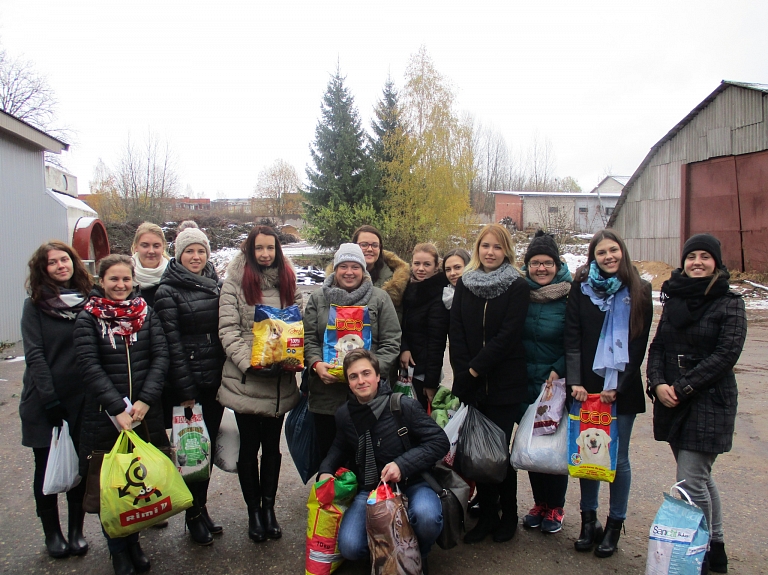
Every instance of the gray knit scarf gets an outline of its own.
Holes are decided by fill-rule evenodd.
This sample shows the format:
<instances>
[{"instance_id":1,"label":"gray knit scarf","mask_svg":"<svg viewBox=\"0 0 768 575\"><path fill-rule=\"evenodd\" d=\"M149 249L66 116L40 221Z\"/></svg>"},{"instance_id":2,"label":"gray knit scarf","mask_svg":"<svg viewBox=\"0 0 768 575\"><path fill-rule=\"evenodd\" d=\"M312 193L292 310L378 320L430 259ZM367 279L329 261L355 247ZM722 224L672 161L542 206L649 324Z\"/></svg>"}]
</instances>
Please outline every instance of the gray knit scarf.
<instances>
[{"instance_id":1,"label":"gray knit scarf","mask_svg":"<svg viewBox=\"0 0 768 575\"><path fill-rule=\"evenodd\" d=\"M519 273L509 262L505 261L499 268L490 272L485 272L479 269L466 272L462 275L461 280L465 287L476 296L485 299L492 299L497 297L504 293L514 281L521 277Z\"/></svg>"},{"instance_id":2,"label":"gray knit scarf","mask_svg":"<svg viewBox=\"0 0 768 575\"><path fill-rule=\"evenodd\" d=\"M356 289L349 292L344 289L336 286L335 272L328 275L325 280L323 286L323 294L327 303L339 306L364 306L368 304L373 292L373 287L369 273L365 272L361 285Z\"/></svg>"},{"instance_id":3,"label":"gray knit scarf","mask_svg":"<svg viewBox=\"0 0 768 575\"><path fill-rule=\"evenodd\" d=\"M566 281L555 284L550 284L530 291L530 301L537 303L546 303L556 301L568 295L571 288L571 283Z\"/></svg>"}]
</instances>

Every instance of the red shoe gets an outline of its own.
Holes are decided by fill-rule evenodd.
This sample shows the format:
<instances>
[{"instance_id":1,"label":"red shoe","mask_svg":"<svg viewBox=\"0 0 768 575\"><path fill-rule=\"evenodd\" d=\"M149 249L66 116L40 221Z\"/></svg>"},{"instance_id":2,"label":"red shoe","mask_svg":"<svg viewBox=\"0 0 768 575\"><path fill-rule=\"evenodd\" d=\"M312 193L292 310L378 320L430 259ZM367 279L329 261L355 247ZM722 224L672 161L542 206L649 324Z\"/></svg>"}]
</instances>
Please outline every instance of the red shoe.
<instances>
[{"instance_id":1,"label":"red shoe","mask_svg":"<svg viewBox=\"0 0 768 575\"><path fill-rule=\"evenodd\" d=\"M564 510L561 506L556 508L548 509L543 519L541 526L541 531L544 533L553 534L562 531L564 515Z\"/></svg>"},{"instance_id":2,"label":"red shoe","mask_svg":"<svg viewBox=\"0 0 768 575\"><path fill-rule=\"evenodd\" d=\"M523 526L530 529L539 528L542 524L544 517L548 510L545 505L536 504L523 519Z\"/></svg>"}]
</instances>

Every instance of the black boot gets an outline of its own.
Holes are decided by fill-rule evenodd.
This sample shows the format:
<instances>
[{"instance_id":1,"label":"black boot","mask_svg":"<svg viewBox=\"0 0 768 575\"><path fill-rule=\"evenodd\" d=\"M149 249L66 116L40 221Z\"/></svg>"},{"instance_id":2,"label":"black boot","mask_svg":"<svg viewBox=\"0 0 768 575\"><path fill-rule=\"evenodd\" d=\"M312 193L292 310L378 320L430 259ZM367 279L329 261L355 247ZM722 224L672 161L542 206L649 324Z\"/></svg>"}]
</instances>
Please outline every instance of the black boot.
<instances>
[{"instance_id":1,"label":"black boot","mask_svg":"<svg viewBox=\"0 0 768 575\"><path fill-rule=\"evenodd\" d=\"M200 511L207 528L210 533L214 535L221 534L223 531L223 527L215 523L210 516L207 509L207 494L209 486L209 480L200 483L199 495L200 503Z\"/></svg>"},{"instance_id":2,"label":"black boot","mask_svg":"<svg viewBox=\"0 0 768 575\"><path fill-rule=\"evenodd\" d=\"M282 455L277 453L276 455L262 456L261 469L262 504L264 523L264 527L266 531L266 536L271 539L279 539L282 535L282 530L277 521L274 510L276 494L278 487Z\"/></svg>"},{"instance_id":3,"label":"black boot","mask_svg":"<svg viewBox=\"0 0 768 575\"><path fill-rule=\"evenodd\" d=\"M193 497L193 504L190 508L186 509L185 516L185 524L194 543L204 546L209 545L213 543L213 538L207 527L201 512L200 495L201 483L195 482L187 485Z\"/></svg>"},{"instance_id":4,"label":"black boot","mask_svg":"<svg viewBox=\"0 0 768 575\"><path fill-rule=\"evenodd\" d=\"M82 507L82 500L68 502L68 529L69 551L71 555L76 556L85 555L88 551L88 544L83 535L83 526L85 513Z\"/></svg>"},{"instance_id":5,"label":"black boot","mask_svg":"<svg viewBox=\"0 0 768 575\"><path fill-rule=\"evenodd\" d=\"M582 519L581 528L579 539L574 542L575 549L582 552L591 551L594 545L602 540L603 536L603 527L597 519L596 511L592 510L590 511L581 511L581 515Z\"/></svg>"},{"instance_id":6,"label":"black boot","mask_svg":"<svg viewBox=\"0 0 768 575\"><path fill-rule=\"evenodd\" d=\"M238 475L244 499L247 506L249 522L248 532L249 538L256 542L262 542L266 540L266 532L261 514L261 492L259 480L259 471L257 462L243 462L241 461L237 463Z\"/></svg>"},{"instance_id":7,"label":"black boot","mask_svg":"<svg viewBox=\"0 0 768 575\"><path fill-rule=\"evenodd\" d=\"M708 553L709 565L709 571L716 573L728 573L728 559L725 551L724 542L718 542L712 541L710 544L710 549Z\"/></svg>"},{"instance_id":8,"label":"black boot","mask_svg":"<svg viewBox=\"0 0 768 575\"><path fill-rule=\"evenodd\" d=\"M150 561L143 552L140 545L138 540L128 544L128 553L132 564L136 573L142 573L148 571L151 567Z\"/></svg>"},{"instance_id":9,"label":"black boot","mask_svg":"<svg viewBox=\"0 0 768 575\"><path fill-rule=\"evenodd\" d=\"M111 555L112 563L115 575L135 575L136 572L133 565L128 549L127 548L122 551Z\"/></svg>"},{"instance_id":10,"label":"black boot","mask_svg":"<svg viewBox=\"0 0 768 575\"><path fill-rule=\"evenodd\" d=\"M502 516L499 524L493 533L493 542L505 542L511 540L516 533L518 526L518 521L516 495L515 492L515 499L510 498L505 494L501 502Z\"/></svg>"},{"instance_id":11,"label":"black boot","mask_svg":"<svg viewBox=\"0 0 768 575\"><path fill-rule=\"evenodd\" d=\"M607 517L606 524L602 540L595 550L595 556L603 558L609 557L616 551L623 524L623 520L618 520Z\"/></svg>"},{"instance_id":12,"label":"black boot","mask_svg":"<svg viewBox=\"0 0 768 575\"><path fill-rule=\"evenodd\" d=\"M49 556L56 558L64 558L69 556L70 552L69 546L67 542L64 538L60 528L58 508L55 508L39 511L38 514L42 523L45 536L45 543Z\"/></svg>"}]
</instances>

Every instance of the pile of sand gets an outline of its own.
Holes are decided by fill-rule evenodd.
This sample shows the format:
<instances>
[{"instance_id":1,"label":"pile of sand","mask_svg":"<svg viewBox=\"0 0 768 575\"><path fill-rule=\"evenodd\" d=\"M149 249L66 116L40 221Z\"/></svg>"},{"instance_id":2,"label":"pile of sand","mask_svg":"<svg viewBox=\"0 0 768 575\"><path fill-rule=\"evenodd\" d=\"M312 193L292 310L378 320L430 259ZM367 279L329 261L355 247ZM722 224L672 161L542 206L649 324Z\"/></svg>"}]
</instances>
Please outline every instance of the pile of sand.
<instances>
[{"instance_id":1,"label":"pile of sand","mask_svg":"<svg viewBox=\"0 0 768 575\"><path fill-rule=\"evenodd\" d=\"M663 262L657 261L633 261L643 279L651 282L654 291L660 290L662 283L669 278L674 268Z\"/></svg>"}]
</instances>

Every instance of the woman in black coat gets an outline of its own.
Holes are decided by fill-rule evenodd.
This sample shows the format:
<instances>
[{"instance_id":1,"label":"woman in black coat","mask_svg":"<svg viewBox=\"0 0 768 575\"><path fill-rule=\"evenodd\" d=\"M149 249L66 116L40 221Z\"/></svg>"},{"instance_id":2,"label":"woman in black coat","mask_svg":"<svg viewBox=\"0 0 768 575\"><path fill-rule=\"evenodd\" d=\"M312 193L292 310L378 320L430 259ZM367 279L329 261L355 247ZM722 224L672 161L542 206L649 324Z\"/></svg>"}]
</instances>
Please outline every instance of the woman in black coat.
<instances>
[{"instance_id":1,"label":"woman in black coat","mask_svg":"<svg viewBox=\"0 0 768 575\"><path fill-rule=\"evenodd\" d=\"M76 252L69 246L59 241L52 241L40 246L29 261L28 287L30 296L24 303L21 324L26 366L23 378L23 387L19 410L22 426L22 445L33 448L35 463L33 486L37 513L43 525L47 550L50 556L58 558L87 553L88 545L83 536L83 508L84 482L67 492L68 508L68 542L64 539L60 527L56 494L43 495L43 486L53 429L66 421L76 450L78 445L81 416L86 389L77 366L73 337L76 315L82 310L91 287L91 277Z\"/></svg>"},{"instance_id":2,"label":"woman in black coat","mask_svg":"<svg viewBox=\"0 0 768 575\"><path fill-rule=\"evenodd\" d=\"M198 402L202 407L203 417L212 445L215 446L224 407L215 399L221 384L222 370L225 357L218 333L219 284L216 272L209 260L210 252L209 240L203 231L195 228L188 228L179 233L174 243L176 257L169 262L155 295L154 309L162 322L170 353L170 367L167 391L173 405L191 408ZM186 510L186 522L193 542L207 546L213 542L212 534L222 533L223 528L213 522L208 513L206 505L209 480L188 483L194 499L193 506Z\"/></svg>"},{"instance_id":3,"label":"woman in black coat","mask_svg":"<svg viewBox=\"0 0 768 575\"><path fill-rule=\"evenodd\" d=\"M600 481L580 478L582 527L580 537L574 544L577 551L590 551L597 542L595 553L598 557L608 557L615 551L627 509L631 480L629 444L636 414L645 412L645 400L640 369L645 355L652 318L651 285L640 278L621 237L614 230L606 229L595 234L589 244L587 263L577 270L567 302L564 337L568 386L577 401L586 401L588 394L600 394L602 403L616 403L619 443L615 481L610 484L610 509L604 533L597 519L598 498ZM594 368L596 354L604 358L615 349L615 358L621 357L620 350L626 349L627 359L623 368ZM621 340L622 345L602 346L601 334L608 320L612 323L614 338Z\"/></svg>"},{"instance_id":4,"label":"woman in black coat","mask_svg":"<svg viewBox=\"0 0 768 575\"><path fill-rule=\"evenodd\" d=\"M442 377L442 368L449 325L450 313L442 302L443 288L449 284L445 274L440 273L438 252L433 244L423 243L415 246L412 259L411 281L405 291L403 299L403 313L400 366L403 371L413 367L412 383L416 398L426 410L433 398Z\"/></svg>"},{"instance_id":5,"label":"woman in black coat","mask_svg":"<svg viewBox=\"0 0 768 575\"><path fill-rule=\"evenodd\" d=\"M102 259L99 265L100 287L94 288L87 304L76 320L74 337L78 363L87 392L83 414L80 448L80 475L86 477L90 453L95 450L110 451L119 437L119 431L108 416L114 416L121 429L129 431L136 420L145 424L136 429L143 434L149 433L149 442L159 447L170 447L162 418L161 395L169 364L167 344L160 320L142 298L134 293L132 260L127 256L113 254ZM138 532L123 538L106 538L116 575L127 575L148 570L151 564L140 548ZM126 407L125 398L132 404L130 411Z\"/></svg>"},{"instance_id":6,"label":"woman in black coat","mask_svg":"<svg viewBox=\"0 0 768 575\"><path fill-rule=\"evenodd\" d=\"M710 572L727 573L727 557L724 546L720 497L711 471L718 455L731 450L737 409L737 387L733 369L740 355L746 338L747 323L743 298L729 290L729 272L722 263L720 241L708 234L699 234L688 239L683 248L681 265L662 286L663 312L648 355L648 395L654 400L654 439L670 443L677 465L677 481L685 480L684 487L694 502L704 511L710 531L710 549L707 557Z\"/></svg>"},{"instance_id":7,"label":"woman in black coat","mask_svg":"<svg viewBox=\"0 0 768 575\"><path fill-rule=\"evenodd\" d=\"M527 368L522 336L529 300L529 285L514 267L514 242L505 227L492 223L482 229L475 244L471 260L457 284L451 311L449 332L451 361L454 373L453 393L464 403L475 406L505 432L508 445L519 413L519 404L527 399ZM502 484L477 484L477 490L481 510L479 522L464 538L467 543L480 542L493 531L494 542L510 541L517 529L517 478L513 467L509 464ZM502 517L500 522L496 508L499 497L501 501Z\"/></svg>"}]
</instances>

